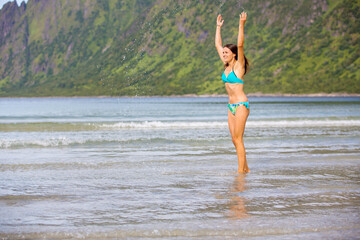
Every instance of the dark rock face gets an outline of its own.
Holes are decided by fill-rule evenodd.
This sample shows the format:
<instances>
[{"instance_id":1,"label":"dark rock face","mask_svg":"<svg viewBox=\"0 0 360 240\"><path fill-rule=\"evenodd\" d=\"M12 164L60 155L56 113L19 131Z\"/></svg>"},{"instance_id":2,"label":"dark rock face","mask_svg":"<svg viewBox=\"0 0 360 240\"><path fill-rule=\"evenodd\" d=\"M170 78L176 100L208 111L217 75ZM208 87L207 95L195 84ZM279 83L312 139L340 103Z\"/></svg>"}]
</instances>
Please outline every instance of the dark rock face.
<instances>
[{"instance_id":1,"label":"dark rock face","mask_svg":"<svg viewBox=\"0 0 360 240\"><path fill-rule=\"evenodd\" d=\"M15 1L6 3L0 11L0 59L1 57L0 66L0 75L1 79L8 77L9 82L19 79L23 78L25 74L24 69L25 64L24 54L28 41L29 33L27 30L27 18L23 17L26 11L26 5L24 1L19 7Z\"/></svg>"},{"instance_id":2,"label":"dark rock face","mask_svg":"<svg viewBox=\"0 0 360 240\"><path fill-rule=\"evenodd\" d=\"M22 2L21 6L19 7L15 1L11 2L6 3L0 11L0 45L2 45L5 41L5 39L9 34L10 33L17 22L25 12L26 8L26 6L25 2Z\"/></svg>"}]
</instances>

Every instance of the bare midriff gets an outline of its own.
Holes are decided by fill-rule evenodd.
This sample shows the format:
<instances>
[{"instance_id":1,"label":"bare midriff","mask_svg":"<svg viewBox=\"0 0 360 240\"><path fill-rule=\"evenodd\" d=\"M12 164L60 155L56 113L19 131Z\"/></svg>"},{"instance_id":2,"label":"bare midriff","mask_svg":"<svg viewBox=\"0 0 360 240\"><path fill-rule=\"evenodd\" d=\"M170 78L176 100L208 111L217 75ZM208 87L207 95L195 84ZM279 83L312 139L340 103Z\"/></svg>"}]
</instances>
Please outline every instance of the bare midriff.
<instances>
[{"instance_id":1,"label":"bare midriff","mask_svg":"<svg viewBox=\"0 0 360 240\"><path fill-rule=\"evenodd\" d=\"M227 83L229 82L225 83L225 87L229 97L229 102L230 104L234 104L240 102L247 102L248 100L243 90L243 85L245 84L237 83Z\"/></svg>"}]
</instances>

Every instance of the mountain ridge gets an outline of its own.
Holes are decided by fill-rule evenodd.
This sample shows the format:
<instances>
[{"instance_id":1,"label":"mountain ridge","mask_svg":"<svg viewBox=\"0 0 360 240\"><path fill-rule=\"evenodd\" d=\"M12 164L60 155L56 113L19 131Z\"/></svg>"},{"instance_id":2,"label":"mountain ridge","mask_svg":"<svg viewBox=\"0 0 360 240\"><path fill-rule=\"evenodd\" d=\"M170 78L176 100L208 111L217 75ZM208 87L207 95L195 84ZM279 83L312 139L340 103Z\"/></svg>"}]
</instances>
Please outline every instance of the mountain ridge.
<instances>
[{"instance_id":1,"label":"mountain ridge","mask_svg":"<svg viewBox=\"0 0 360 240\"><path fill-rule=\"evenodd\" d=\"M217 14L221 13L225 20L222 32L223 43L236 42L239 12L245 9L250 15L245 27L245 53L251 60L251 70L245 77L245 91L250 92L303 94L321 92L329 93L336 92L360 93L359 53L359 11L360 1L341 0L337 1L316 0L312 1L304 0L296 2L283 0L277 5L272 1L200 1L198 5L192 1L180 0L175 1L153 0L144 1L116 0L105 1L83 0L72 1L64 0L29 0L27 4L23 3L19 6L14 2L6 3L0 12L0 96L77 96L102 95L117 96L128 95L132 96L198 94L224 94L225 90L220 77L222 65L218 58L213 42Z\"/></svg>"}]
</instances>

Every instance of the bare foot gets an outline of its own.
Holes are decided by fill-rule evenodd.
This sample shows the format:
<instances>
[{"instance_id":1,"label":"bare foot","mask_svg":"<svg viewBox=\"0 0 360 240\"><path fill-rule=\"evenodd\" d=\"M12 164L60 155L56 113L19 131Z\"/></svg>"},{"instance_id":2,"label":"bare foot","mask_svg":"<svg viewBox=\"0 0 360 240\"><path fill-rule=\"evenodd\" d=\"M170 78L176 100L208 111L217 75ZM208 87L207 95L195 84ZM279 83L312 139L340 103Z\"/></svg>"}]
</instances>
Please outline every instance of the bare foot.
<instances>
[{"instance_id":1,"label":"bare foot","mask_svg":"<svg viewBox=\"0 0 360 240\"><path fill-rule=\"evenodd\" d=\"M250 170L248 169L244 169L242 170L238 169L238 173L250 173Z\"/></svg>"}]
</instances>

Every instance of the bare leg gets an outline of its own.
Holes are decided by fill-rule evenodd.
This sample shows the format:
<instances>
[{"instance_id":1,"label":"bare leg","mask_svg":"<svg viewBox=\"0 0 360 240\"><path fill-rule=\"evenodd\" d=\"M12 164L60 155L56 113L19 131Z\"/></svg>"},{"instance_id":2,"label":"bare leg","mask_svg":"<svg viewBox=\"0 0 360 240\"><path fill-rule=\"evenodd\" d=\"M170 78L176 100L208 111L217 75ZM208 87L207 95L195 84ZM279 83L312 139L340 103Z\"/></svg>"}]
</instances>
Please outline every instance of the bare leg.
<instances>
[{"instance_id":1,"label":"bare leg","mask_svg":"<svg viewBox=\"0 0 360 240\"><path fill-rule=\"evenodd\" d=\"M246 157L245 149L243 141L243 136L245 128L246 121L249 114L249 110L244 106L239 106L236 111L235 117L230 111L229 109L228 114L228 120L229 128L232 138L232 140L237 152L238 162L239 166L238 167L238 172L241 173L245 173L250 172L250 171L247 164Z\"/></svg>"}]
</instances>

